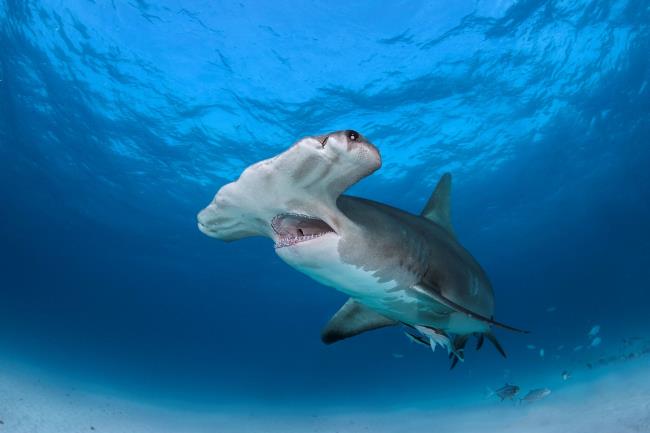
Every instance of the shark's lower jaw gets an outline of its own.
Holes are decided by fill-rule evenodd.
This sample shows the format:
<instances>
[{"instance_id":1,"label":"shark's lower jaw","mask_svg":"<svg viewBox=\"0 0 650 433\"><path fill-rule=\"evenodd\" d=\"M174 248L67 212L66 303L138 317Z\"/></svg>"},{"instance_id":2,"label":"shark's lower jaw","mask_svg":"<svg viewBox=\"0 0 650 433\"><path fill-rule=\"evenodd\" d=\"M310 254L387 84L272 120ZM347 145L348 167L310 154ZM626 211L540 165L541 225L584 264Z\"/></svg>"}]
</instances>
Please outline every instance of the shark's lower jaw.
<instances>
[{"instance_id":1,"label":"shark's lower jaw","mask_svg":"<svg viewBox=\"0 0 650 433\"><path fill-rule=\"evenodd\" d=\"M336 233L327 223L320 219L306 215L288 213L275 216L271 222L272 227L277 236L275 248L280 248L292 246L297 244L303 242L318 238L329 233Z\"/></svg>"}]
</instances>

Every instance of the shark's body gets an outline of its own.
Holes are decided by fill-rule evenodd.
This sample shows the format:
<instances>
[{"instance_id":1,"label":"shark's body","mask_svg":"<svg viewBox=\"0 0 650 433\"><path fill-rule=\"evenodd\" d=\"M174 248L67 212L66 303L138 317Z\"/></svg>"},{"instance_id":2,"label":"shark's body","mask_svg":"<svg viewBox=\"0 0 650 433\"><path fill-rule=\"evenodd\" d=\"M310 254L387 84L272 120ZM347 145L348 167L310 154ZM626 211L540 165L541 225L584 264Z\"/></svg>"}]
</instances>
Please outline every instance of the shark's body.
<instances>
[{"instance_id":1,"label":"shark's body","mask_svg":"<svg viewBox=\"0 0 650 433\"><path fill-rule=\"evenodd\" d=\"M343 239L333 233L322 237L319 241L275 249L277 254L290 265L320 282L344 292L363 305L395 321L414 325L421 325L456 333L484 332L488 328L485 323L449 309L418 288L425 282L449 295L451 299L484 316L492 316L493 296L491 287L484 272L471 256L456 241L453 235L437 224L423 217L413 215L392 207L368 200L342 195L337 201L337 206L351 223Z\"/></svg>"},{"instance_id":2,"label":"shark's body","mask_svg":"<svg viewBox=\"0 0 650 433\"><path fill-rule=\"evenodd\" d=\"M347 188L380 167L381 159L376 148L355 131L342 131L324 136L305 138L277 157L256 164L245 170L237 181L223 187L210 205L199 214L199 229L209 235L227 241L255 235L268 236L275 241L277 254L291 266L318 281L349 295L350 299L329 322L322 334L323 341L330 343L373 329L402 323L418 333L408 333L413 340L435 348L438 344L446 346L455 362L462 357L462 351L470 335L479 336L479 348L485 335L503 352L489 330L490 324L515 329L493 321L494 303L493 290L485 273L476 261L457 241L450 222L449 201L451 178L449 174L443 176L421 215L414 215L384 204L341 194Z\"/></svg>"}]
</instances>

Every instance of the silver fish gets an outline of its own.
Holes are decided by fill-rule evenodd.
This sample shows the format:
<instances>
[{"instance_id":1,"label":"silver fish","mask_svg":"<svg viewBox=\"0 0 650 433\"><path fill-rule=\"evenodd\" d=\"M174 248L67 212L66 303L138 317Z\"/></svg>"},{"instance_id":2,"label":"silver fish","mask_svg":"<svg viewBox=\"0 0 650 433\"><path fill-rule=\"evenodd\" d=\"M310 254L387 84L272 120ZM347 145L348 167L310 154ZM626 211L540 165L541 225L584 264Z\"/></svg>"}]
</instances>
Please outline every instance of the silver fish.
<instances>
[{"instance_id":1,"label":"silver fish","mask_svg":"<svg viewBox=\"0 0 650 433\"><path fill-rule=\"evenodd\" d=\"M516 385L506 384L504 386L494 391L490 390L488 397L490 397L493 395L497 395L501 401L513 399L520 391L520 387Z\"/></svg>"},{"instance_id":2,"label":"silver fish","mask_svg":"<svg viewBox=\"0 0 650 433\"><path fill-rule=\"evenodd\" d=\"M551 394L551 390L547 388L540 388L534 389L529 391L520 401L527 402L533 402L541 400L545 398Z\"/></svg>"}]
</instances>

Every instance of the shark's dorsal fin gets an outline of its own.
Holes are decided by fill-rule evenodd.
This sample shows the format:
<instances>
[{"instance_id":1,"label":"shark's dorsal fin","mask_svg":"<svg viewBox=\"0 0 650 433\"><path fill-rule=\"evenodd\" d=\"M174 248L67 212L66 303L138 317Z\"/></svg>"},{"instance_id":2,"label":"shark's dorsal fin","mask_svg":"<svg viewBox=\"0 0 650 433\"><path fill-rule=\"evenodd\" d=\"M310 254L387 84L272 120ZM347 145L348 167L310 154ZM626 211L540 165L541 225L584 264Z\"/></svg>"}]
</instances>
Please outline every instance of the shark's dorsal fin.
<instances>
[{"instance_id":1,"label":"shark's dorsal fin","mask_svg":"<svg viewBox=\"0 0 650 433\"><path fill-rule=\"evenodd\" d=\"M321 338L324 343L329 344L357 335L364 332L388 326L396 325L397 322L374 311L351 298L338 310L338 311L330 320L322 331Z\"/></svg>"},{"instance_id":2,"label":"shark's dorsal fin","mask_svg":"<svg viewBox=\"0 0 650 433\"><path fill-rule=\"evenodd\" d=\"M445 173L440 179L435 189L421 213L421 216L430 220L442 227L453 236L454 234L453 228L451 222L450 202L451 186L451 173Z\"/></svg>"}]
</instances>

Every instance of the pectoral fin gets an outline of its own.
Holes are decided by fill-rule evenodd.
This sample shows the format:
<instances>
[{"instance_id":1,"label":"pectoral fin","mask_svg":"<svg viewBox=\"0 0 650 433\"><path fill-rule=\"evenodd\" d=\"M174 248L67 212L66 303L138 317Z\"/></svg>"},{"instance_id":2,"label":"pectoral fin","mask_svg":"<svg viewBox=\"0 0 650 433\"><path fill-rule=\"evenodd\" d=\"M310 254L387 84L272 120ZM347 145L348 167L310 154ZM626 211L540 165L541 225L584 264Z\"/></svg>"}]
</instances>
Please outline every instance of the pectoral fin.
<instances>
[{"instance_id":1,"label":"pectoral fin","mask_svg":"<svg viewBox=\"0 0 650 433\"><path fill-rule=\"evenodd\" d=\"M391 319L380 314L350 298L330 320L322 331L321 338L324 343L329 344L357 335L364 332L388 326L396 325L398 322Z\"/></svg>"},{"instance_id":2,"label":"pectoral fin","mask_svg":"<svg viewBox=\"0 0 650 433\"><path fill-rule=\"evenodd\" d=\"M421 294L429 297L450 309L464 314L471 318L481 321L487 324L520 333L529 333L528 331L522 330L496 321L491 318L489 318L474 312L451 300L443 295L438 288L424 282L420 282L420 283L413 285L412 288Z\"/></svg>"}]
</instances>

